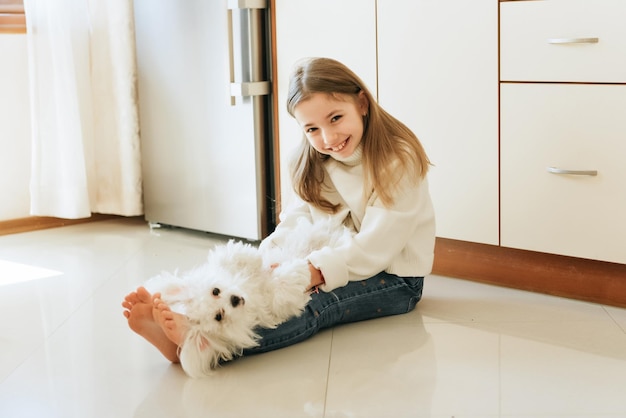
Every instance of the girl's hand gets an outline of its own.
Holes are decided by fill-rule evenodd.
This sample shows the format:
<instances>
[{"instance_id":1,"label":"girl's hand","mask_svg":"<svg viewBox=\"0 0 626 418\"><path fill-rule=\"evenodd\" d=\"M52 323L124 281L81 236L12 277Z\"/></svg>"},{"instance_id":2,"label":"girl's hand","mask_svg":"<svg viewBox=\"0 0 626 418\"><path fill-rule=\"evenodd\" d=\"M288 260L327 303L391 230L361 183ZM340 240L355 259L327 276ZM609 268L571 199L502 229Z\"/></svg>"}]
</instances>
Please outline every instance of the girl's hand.
<instances>
[{"instance_id":1,"label":"girl's hand","mask_svg":"<svg viewBox=\"0 0 626 418\"><path fill-rule=\"evenodd\" d=\"M308 265L310 273L311 273L311 279L310 286L308 290L312 292L316 292L319 286L323 285L325 282L322 272L314 267L310 262Z\"/></svg>"}]
</instances>

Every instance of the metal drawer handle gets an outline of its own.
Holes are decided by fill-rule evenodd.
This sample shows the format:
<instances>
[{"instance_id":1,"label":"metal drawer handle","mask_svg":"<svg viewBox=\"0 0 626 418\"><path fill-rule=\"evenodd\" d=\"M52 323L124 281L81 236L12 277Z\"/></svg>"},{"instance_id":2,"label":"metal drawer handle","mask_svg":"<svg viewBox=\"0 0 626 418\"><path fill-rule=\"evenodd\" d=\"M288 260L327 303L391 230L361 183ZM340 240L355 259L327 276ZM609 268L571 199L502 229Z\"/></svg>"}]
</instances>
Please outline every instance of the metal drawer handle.
<instances>
[{"instance_id":1,"label":"metal drawer handle","mask_svg":"<svg viewBox=\"0 0 626 418\"><path fill-rule=\"evenodd\" d=\"M564 169L553 167L549 167L548 166L547 171L553 174L566 175L572 175L593 176L597 176L598 172L597 170L572 170Z\"/></svg>"},{"instance_id":2,"label":"metal drawer handle","mask_svg":"<svg viewBox=\"0 0 626 418\"><path fill-rule=\"evenodd\" d=\"M546 41L550 44L594 44L599 42L599 38L595 37L588 38L551 38Z\"/></svg>"}]
</instances>

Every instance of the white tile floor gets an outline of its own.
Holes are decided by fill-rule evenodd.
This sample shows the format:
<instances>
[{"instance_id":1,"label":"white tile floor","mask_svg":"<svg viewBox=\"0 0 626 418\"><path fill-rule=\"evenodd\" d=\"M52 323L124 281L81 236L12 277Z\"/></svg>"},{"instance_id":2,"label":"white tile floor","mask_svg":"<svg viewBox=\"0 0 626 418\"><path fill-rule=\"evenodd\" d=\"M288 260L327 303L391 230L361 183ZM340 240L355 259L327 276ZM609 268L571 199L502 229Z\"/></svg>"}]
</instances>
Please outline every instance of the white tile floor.
<instances>
[{"instance_id":1,"label":"white tile floor","mask_svg":"<svg viewBox=\"0 0 626 418\"><path fill-rule=\"evenodd\" d=\"M174 417L431 417L480 418L503 417L626 417L626 310L434 276L427 278L424 297L416 311L406 315L338 327L321 333L307 342L286 349L233 362L206 380L191 380L176 366L168 364L157 351L128 329L120 305L123 296L147 278L163 269L187 268L201 261L216 239L210 235L180 230L149 230L145 223L134 220L114 220L0 237L0 418Z\"/></svg>"}]
</instances>

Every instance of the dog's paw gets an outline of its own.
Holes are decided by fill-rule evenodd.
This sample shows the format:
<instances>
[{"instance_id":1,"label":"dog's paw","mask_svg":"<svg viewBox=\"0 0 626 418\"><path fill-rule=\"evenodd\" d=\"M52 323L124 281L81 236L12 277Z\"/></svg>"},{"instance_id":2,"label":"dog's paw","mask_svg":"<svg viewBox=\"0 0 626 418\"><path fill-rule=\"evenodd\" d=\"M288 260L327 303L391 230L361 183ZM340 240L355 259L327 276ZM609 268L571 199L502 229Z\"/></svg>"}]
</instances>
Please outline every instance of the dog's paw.
<instances>
[{"instance_id":1,"label":"dog's paw","mask_svg":"<svg viewBox=\"0 0 626 418\"><path fill-rule=\"evenodd\" d=\"M250 271L252 272L261 270L263 261L261 254L257 248L248 243L244 243L240 241L230 240L227 244L218 246L211 250L208 257L209 263L215 266L219 266L224 270L229 271L233 273Z\"/></svg>"},{"instance_id":2,"label":"dog's paw","mask_svg":"<svg viewBox=\"0 0 626 418\"><path fill-rule=\"evenodd\" d=\"M193 297L193 293L190 289L184 278L168 272L164 272L159 275L151 278L145 282L143 286L147 289L150 294L160 293L161 297L161 300L172 306L177 304L181 305L185 305L186 302Z\"/></svg>"},{"instance_id":3,"label":"dog's paw","mask_svg":"<svg viewBox=\"0 0 626 418\"><path fill-rule=\"evenodd\" d=\"M302 288L305 292L310 283L310 272L307 261L303 259L298 259L292 261L286 262L279 265L272 271L272 280L276 286L292 288Z\"/></svg>"},{"instance_id":4,"label":"dog's paw","mask_svg":"<svg viewBox=\"0 0 626 418\"><path fill-rule=\"evenodd\" d=\"M300 314L310 299L310 296L307 291L310 284L310 273L307 260L296 260L294 261L282 264L275 268L272 275L271 284L271 288L266 290L266 296L270 302L269 311L273 315L273 320L278 324L292 317Z\"/></svg>"}]
</instances>

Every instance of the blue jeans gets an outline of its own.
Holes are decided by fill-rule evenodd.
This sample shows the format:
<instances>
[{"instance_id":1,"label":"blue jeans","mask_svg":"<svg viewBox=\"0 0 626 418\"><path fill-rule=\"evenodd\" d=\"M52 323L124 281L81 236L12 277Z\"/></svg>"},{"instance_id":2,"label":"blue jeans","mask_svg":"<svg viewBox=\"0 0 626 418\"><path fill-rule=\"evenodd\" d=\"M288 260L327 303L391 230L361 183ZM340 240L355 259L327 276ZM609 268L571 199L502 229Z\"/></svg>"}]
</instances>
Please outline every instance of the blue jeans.
<instances>
[{"instance_id":1,"label":"blue jeans","mask_svg":"<svg viewBox=\"0 0 626 418\"><path fill-rule=\"evenodd\" d=\"M363 281L351 282L345 286L329 292L314 293L302 314L285 322L274 329L258 329L257 332L261 337L259 346L244 351L243 355L257 354L282 348L302 341L312 336L322 329L345 323L354 322L381 317L406 313L412 311L422 296L423 282L423 277L402 277L383 272Z\"/></svg>"}]
</instances>

